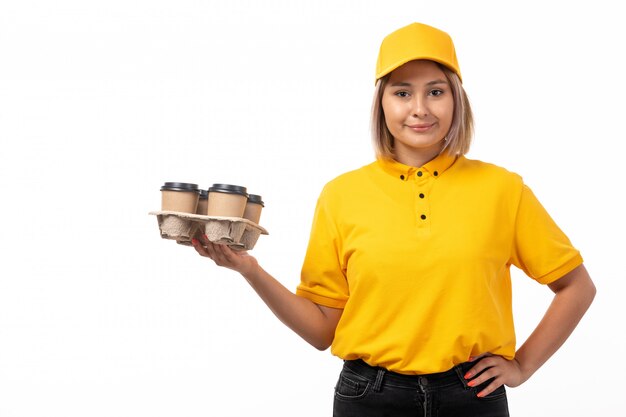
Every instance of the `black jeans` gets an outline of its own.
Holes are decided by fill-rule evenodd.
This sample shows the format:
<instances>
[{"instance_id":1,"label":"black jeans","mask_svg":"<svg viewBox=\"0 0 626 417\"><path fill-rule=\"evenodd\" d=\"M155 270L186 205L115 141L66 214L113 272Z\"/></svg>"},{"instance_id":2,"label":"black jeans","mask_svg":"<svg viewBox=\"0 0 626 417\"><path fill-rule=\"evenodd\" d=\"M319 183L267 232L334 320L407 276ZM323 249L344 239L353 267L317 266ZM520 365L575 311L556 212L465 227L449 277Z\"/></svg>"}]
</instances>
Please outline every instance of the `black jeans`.
<instances>
[{"instance_id":1,"label":"black jeans","mask_svg":"<svg viewBox=\"0 0 626 417\"><path fill-rule=\"evenodd\" d=\"M509 417L505 386L500 387L486 397L480 398L476 395L492 381L490 380L476 387L469 387L463 376L472 367L473 363L463 363L446 372L423 375L404 375L388 371L383 368L372 367L360 360L345 362L335 389L334 410L333 417L380 417L384 416L405 417Z\"/></svg>"}]
</instances>

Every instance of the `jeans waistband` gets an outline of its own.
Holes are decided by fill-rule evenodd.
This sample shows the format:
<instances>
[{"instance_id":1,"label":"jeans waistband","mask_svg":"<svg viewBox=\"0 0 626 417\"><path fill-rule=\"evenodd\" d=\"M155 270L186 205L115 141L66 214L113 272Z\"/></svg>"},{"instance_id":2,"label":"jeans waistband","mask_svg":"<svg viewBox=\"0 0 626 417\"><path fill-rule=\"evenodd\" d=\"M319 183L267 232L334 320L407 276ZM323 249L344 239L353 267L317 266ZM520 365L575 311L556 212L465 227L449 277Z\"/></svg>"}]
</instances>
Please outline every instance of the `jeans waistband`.
<instances>
[{"instance_id":1,"label":"jeans waistband","mask_svg":"<svg viewBox=\"0 0 626 417\"><path fill-rule=\"evenodd\" d=\"M384 368L371 366L359 359L357 360L348 360L344 362L344 367L353 371L356 373L373 381L379 381L383 375L381 375L384 371L384 377L385 383L403 387L412 388L423 387L427 385L434 388L440 386L444 386L459 382L459 379L463 380L463 376L474 364L470 362L461 363L447 371L439 373L412 375L402 374L387 370Z\"/></svg>"}]
</instances>

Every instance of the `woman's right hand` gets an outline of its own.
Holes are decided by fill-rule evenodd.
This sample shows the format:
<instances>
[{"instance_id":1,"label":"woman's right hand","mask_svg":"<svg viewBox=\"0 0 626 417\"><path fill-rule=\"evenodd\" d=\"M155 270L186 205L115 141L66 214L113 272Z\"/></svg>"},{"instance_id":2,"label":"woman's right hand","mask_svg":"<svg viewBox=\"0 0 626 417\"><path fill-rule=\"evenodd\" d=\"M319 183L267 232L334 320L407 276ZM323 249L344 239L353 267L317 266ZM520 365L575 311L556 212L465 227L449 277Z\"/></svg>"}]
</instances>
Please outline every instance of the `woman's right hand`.
<instances>
[{"instance_id":1,"label":"woman's right hand","mask_svg":"<svg viewBox=\"0 0 626 417\"><path fill-rule=\"evenodd\" d=\"M196 239L192 239L192 244L196 251L202 256L210 258L219 266L225 267L236 271L245 276L256 270L259 266L256 259L245 251L234 251L227 245L210 242L205 234L200 240Z\"/></svg>"}]
</instances>

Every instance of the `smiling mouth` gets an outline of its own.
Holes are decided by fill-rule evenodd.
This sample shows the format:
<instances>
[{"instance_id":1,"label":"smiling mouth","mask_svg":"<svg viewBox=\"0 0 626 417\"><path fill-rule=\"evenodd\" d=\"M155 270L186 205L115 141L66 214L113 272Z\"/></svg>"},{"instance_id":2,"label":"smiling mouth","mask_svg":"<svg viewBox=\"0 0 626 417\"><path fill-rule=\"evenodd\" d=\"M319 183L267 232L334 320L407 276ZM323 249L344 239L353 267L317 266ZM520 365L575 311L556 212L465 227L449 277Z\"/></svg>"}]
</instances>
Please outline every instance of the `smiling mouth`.
<instances>
[{"instance_id":1,"label":"smiling mouth","mask_svg":"<svg viewBox=\"0 0 626 417\"><path fill-rule=\"evenodd\" d=\"M415 125L407 125L409 128L417 132L423 132L427 131L433 127L435 125L433 124L417 124Z\"/></svg>"}]
</instances>

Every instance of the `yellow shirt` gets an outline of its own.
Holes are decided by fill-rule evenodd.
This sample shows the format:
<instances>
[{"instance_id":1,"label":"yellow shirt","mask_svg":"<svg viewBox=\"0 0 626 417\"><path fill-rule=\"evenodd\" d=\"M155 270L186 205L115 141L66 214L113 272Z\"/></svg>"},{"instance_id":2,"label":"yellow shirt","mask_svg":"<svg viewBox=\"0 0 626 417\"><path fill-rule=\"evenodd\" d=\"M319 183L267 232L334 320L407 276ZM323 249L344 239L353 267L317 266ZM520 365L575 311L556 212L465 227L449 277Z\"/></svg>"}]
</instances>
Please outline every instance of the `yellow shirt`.
<instances>
[{"instance_id":1,"label":"yellow shirt","mask_svg":"<svg viewBox=\"0 0 626 417\"><path fill-rule=\"evenodd\" d=\"M318 200L297 294L321 305L345 309L337 327L331 351L342 359L362 359L371 365L406 374L421 374L445 371L475 355L488 352L512 359L515 353L515 337L512 312L510 265L518 266L530 277L543 284L551 283L582 263L582 258L519 176L494 165L444 153L420 168L410 167L394 161L378 161L342 175L327 183Z\"/></svg>"}]
</instances>

